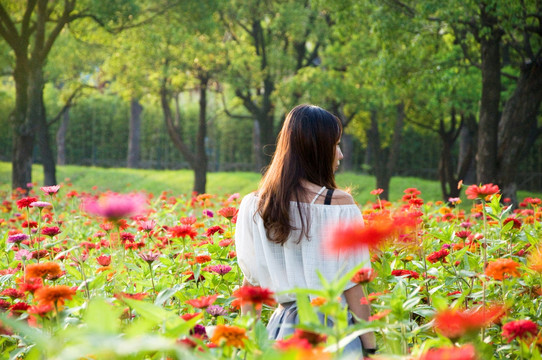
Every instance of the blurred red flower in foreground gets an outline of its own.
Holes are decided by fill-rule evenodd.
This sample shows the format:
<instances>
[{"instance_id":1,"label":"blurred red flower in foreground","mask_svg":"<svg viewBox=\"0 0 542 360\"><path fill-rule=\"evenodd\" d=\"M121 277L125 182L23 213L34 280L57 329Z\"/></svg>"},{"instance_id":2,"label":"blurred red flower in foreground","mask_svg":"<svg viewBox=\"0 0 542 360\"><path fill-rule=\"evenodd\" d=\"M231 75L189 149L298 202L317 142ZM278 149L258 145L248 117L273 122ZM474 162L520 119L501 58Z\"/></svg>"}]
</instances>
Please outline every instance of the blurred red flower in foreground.
<instances>
[{"instance_id":1,"label":"blurred red flower in foreground","mask_svg":"<svg viewBox=\"0 0 542 360\"><path fill-rule=\"evenodd\" d=\"M256 286L243 286L236 290L232 295L240 300L242 305L245 304L252 304L256 309L260 309L263 303L264 304L271 306L275 305L276 301L273 297L273 292L269 289Z\"/></svg>"},{"instance_id":2,"label":"blurred red flower in foreground","mask_svg":"<svg viewBox=\"0 0 542 360\"><path fill-rule=\"evenodd\" d=\"M509 342L516 338L520 338L522 340L529 340L537 334L537 324L529 320L518 320L507 323L502 327L502 335Z\"/></svg>"},{"instance_id":3,"label":"blurred red flower in foreground","mask_svg":"<svg viewBox=\"0 0 542 360\"><path fill-rule=\"evenodd\" d=\"M469 186L465 192L465 195L466 193L468 199L475 199L477 198L484 199L489 195L493 195L498 193L499 189L498 185L495 185L491 183L487 184L485 184L481 186L473 185Z\"/></svg>"},{"instance_id":4,"label":"blurred red flower in foreground","mask_svg":"<svg viewBox=\"0 0 542 360\"><path fill-rule=\"evenodd\" d=\"M506 308L500 305L494 305L486 308L480 308L473 310L463 310L447 309L436 314L434 321L434 327L437 332L451 339L457 339L468 333L475 332L499 320L506 313Z\"/></svg>"},{"instance_id":5,"label":"blurred red flower in foreground","mask_svg":"<svg viewBox=\"0 0 542 360\"><path fill-rule=\"evenodd\" d=\"M450 360L474 360L478 359L476 353L474 346L471 344L467 344L460 347L444 347L431 349L425 353L420 357L420 360L441 360L445 359Z\"/></svg>"},{"instance_id":6,"label":"blurred red flower in foreground","mask_svg":"<svg viewBox=\"0 0 542 360\"><path fill-rule=\"evenodd\" d=\"M145 211L146 205L146 198L141 194L129 194L107 193L103 193L98 199L92 198L87 198L83 200L82 206L85 211L91 214L103 217L109 220L114 221L118 220L122 218L140 215Z\"/></svg>"}]
</instances>

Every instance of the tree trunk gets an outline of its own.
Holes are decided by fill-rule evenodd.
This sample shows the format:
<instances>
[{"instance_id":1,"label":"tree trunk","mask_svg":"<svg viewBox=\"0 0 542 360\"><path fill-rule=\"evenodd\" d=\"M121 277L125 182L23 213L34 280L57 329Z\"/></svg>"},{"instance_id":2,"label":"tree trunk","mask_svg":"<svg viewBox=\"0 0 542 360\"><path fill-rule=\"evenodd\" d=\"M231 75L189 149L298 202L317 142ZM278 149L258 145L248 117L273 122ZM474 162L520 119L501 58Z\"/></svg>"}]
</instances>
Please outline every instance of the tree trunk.
<instances>
[{"instance_id":1,"label":"tree trunk","mask_svg":"<svg viewBox=\"0 0 542 360\"><path fill-rule=\"evenodd\" d=\"M141 130L141 115L143 108L139 102L138 98L132 98L130 104L130 113L129 134L128 143L127 166L129 168L139 168L141 148L140 146Z\"/></svg>"},{"instance_id":2,"label":"tree trunk","mask_svg":"<svg viewBox=\"0 0 542 360\"><path fill-rule=\"evenodd\" d=\"M342 160L341 167L343 171L354 171L353 158L354 144L353 140L353 136L349 134L343 132L341 144L342 144L342 151L344 155L344 159Z\"/></svg>"},{"instance_id":3,"label":"tree trunk","mask_svg":"<svg viewBox=\"0 0 542 360\"><path fill-rule=\"evenodd\" d=\"M66 158L66 147L65 143L67 130L68 130L69 120L69 112L70 108L69 106L64 109L62 116L62 120L57 132L56 136L57 150L57 165L66 165L67 161Z\"/></svg>"},{"instance_id":4,"label":"tree trunk","mask_svg":"<svg viewBox=\"0 0 542 360\"><path fill-rule=\"evenodd\" d=\"M481 49L482 83L479 127L478 136L477 161L477 182L482 184L489 183L495 183L497 179L497 140L499 117L499 112L501 85L501 62L500 51L501 31L492 25L493 19L486 12L483 6L481 10L482 23L490 28L491 32L480 40Z\"/></svg>"},{"instance_id":5,"label":"tree trunk","mask_svg":"<svg viewBox=\"0 0 542 360\"><path fill-rule=\"evenodd\" d=\"M28 104L28 85L30 81L28 70L28 64L26 58L21 57L17 57L14 72L15 87L16 93L15 104L15 108L11 116L11 121L13 128L12 176L12 189L19 188L28 190L28 185L32 180L31 176L32 166L32 154L34 143L34 128L31 120L26 115Z\"/></svg>"},{"instance_id":6,"label":"tree trunk","mask_svg":"<svg viewBox=\"0 0 542 360\"><path fill-rule=\"evenodd\" d=\"M56 176L56 166L54 160L54 155L51 147L49 135L49 128L47 121L43 97L44 80L42 67L38 65L33 67L30 72L30 80L28 90L29 97L27 117L32 120L35 125L37 143L39 147L41 160L43 167L43 181L45 186L57 185Z\"/></svg>"},{"instance_id":7,"label":"tree trunk","mask_svg":"<svg viewBox=\"0 0 542 360\"><path fill-rule=\"evenodd\" d=\"M208 162L205 145L205 141L207 133L206 113L207 95L207 90L208 78L204 76L200 78L200 88L199 111L198 129L196 143L196 162L194 168L195 173L194 192L199 193L205 193L206 189L206 184L207 164Z\"/></svg>"},{"instance_id":8,"label":"tree trunk","mask_svg":"<svg viewBox=\"0 0 542 360\"><path fill-rule=\"evenodd\" d=\"M499 164L499 184L501 185L503 197L510 198L515 207L518 204L516 192L517 188L516 183L516 176L518 164L521 156L534 141L528 141L532 134L538 134L537 125L537 116L542 100L542 57L534 62L523 66L514 92L505 104L499 126L498 156Z\"/></svg>"},{"instance_id":9,"label":"tree trunk","mask_svg":"<svg viewBox=\"0 0 542 360\"><path fill-rule=\"evenodd\" d=\"M367 134L368 146L371 155L371 160L376 180L376 188L384 189L380 197L383 199L389 199L389 186L391 178L390 174L387 171L386 160L388 153L388 149L381 149L380 135L376 110L371 110L370 118L371 124Z\"/></svg>"},{"instance_id":10,"label":"tree trunk","mask_svg":"<svg viewBox=\"0 0 542 360\"><path fill-rule=\"evenodd\" d=\"M464 184L476 184L476 164L475 160L476 148L477 128L476 119L472 113L467 115L463 115L463 125L460 130L459 137L458 171L458 179L463 180Z\"/></svg>"}]
</instances>

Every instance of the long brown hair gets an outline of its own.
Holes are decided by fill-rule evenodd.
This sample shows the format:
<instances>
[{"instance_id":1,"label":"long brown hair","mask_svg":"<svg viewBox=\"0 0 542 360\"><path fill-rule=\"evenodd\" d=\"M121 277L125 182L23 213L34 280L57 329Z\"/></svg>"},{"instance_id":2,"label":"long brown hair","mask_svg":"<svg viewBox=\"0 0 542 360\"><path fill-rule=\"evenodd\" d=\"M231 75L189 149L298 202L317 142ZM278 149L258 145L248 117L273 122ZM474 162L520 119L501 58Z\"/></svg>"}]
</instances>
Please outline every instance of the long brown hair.
<instances>
[{"instance_id":1,"label":"long brown hair","mask_svg":"<svg viewBox=\"0 0 542 360\"><path fill-rule=\"evenodd\" d=\"M308 234L308 220L302 213L299 200L306 198L307 191L301 184L302 179L321 186L336 189L334 174L334 163L336 148L342 133L342 125L339 119L329 112L319 107L311 105L299 105L290 111L286 118L277 140L277 146L271 163L261 181L259 189L260 200L258 210L263 220L268 240L284 245L292 230L298 230L290 223L290 201L295 200L301 219L300 239Z\"/></svg>"}]
</instances>

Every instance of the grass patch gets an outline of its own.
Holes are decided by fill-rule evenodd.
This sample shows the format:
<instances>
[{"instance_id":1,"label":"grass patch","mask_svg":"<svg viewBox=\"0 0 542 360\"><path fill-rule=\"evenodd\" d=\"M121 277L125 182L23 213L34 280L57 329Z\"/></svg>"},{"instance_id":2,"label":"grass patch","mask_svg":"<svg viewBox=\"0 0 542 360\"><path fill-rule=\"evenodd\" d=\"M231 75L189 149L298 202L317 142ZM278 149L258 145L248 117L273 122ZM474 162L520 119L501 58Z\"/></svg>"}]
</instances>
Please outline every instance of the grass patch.
<instances>
[{"instance_id":1,"label":"grass patch","mask_svg":"<svg viewBox=\"0 0 542 360\"><path fill-rule=\"evenodd\" d=\"M57 179L61 184L72 183L74 188L80 191L90 191L94 186L97 190L104 191L127 192L141 190L145 190L157 195L164 191L169 191L173 194L187 194L191 192L193 185L193 172L189 170L160 170L90 167L70 165L57 167ZM216 172L207 174L207 192L215 194L230 194L239 192L242 196L256 189L261 178L260 174L251 172ZM395 177L391 179L390 192L390 201L397 201L402 197L404 188L415 187L422 192L422 198L428 201L442 200L442 196L439 182L410 177ZM337 177L337 182L340 188L350 188L355 199L359 204L364 204L368 201L374 201L374 197L369 192L375 188L376 181L373 176L351 173L339 173ZM9 191L11 187L11 163L0 162L0 191ZM33 182L41 187L43 183L42 165L33 165ZM519 191L518 198L522 199L528 196L535 197L542 197L542 193Z\"/></svg>"}]
</instances>

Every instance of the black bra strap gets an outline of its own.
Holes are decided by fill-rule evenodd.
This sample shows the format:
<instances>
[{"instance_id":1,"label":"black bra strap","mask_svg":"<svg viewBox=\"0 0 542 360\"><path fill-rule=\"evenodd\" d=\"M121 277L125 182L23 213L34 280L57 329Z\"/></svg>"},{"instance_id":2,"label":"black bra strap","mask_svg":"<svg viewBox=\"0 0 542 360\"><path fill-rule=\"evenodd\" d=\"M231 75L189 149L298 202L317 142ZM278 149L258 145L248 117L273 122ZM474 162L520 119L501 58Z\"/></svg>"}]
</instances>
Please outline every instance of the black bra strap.
<instances>
[{"instance_id":1,"label":"black bra strap","mask_svg":"<svg viewBox=\"0 0 542 360\"><path fill-rule=\"evenodd\" d=\"M331 203L332 197L334 190L335 189L328 189L324 202L324 205L330 205Z\"/></svg>"}]
</instances>

